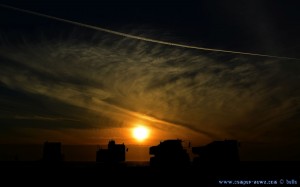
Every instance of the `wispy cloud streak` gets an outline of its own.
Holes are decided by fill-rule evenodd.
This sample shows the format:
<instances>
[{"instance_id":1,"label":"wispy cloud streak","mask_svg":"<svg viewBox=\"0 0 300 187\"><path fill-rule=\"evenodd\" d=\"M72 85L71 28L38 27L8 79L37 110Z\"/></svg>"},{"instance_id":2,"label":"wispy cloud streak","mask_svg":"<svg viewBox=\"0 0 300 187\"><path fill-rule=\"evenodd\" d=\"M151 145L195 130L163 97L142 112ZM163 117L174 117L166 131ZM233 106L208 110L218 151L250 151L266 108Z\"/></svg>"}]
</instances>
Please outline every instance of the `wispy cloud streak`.
<instances>
[{"instance_id":1,"label":"wispy cloud streak","mask_svg":"<svg viewBox=\"0 0 300 187\"><path fill-rule=\"evenodd\" d=\"M32 11L14 7L2 4L0 4L0 8L1 7L33 15L46 18L63 22L78 26L87 28L95 30L124 37L137 40L149 42L159 44L176 47L191 49L205 51L226 53L243 55L256 56L274 58L292 60L297 60L299 61L300 59L288 57L279 56L263 54L256 53L244 52L228 50L209 48L202 47L189 45L181 44L153 39L134 35L120 32L100 27L86 24L57 17L48 15L45 14Z\"/></svg>"},{"instance_id":2,"label":"wispy cloud streak","mask_svg":"<svg viewBox=\"0 0 300 187\"><path fill-rule=\"evenodd\" d=\"M52 99L60 103L76 107L87 112L79 116L70 115L71 111L58 109L49 116L56 112L60 114L57 119L70 118L80 121L84 128L107 128L117 126L124 126L135 120L143 120L156 127L167 130L179 126L192 129L213 139L234 138L247 141L256 140L263 140L267 141L284 140L287 136L294 141L299 141L299 120L300 102L299 75L300 66L298 61L233 55L198 53L193 51L128 39L119 40L112 35L92 35L90 40L83 40L77 33L69 34L68 39L42 40L38 42L26 41L17 45L1 43L0 83L3 87L29 95L37 95ZM93 115L93 120L84 117ZM23 116L23 114L11 114L16 115Z\"/></svg>"}]
</instances>

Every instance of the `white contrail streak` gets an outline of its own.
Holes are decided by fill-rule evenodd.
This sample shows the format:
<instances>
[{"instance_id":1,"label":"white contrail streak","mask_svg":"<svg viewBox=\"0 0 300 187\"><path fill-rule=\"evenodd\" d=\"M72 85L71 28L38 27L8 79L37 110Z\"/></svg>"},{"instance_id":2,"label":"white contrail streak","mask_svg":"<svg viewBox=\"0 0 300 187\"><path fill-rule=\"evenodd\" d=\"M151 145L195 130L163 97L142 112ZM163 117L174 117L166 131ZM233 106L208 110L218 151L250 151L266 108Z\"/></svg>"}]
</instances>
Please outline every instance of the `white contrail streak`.
<instances>
[{"instance_id":1,"label":"white contrail streak","mask_svg":"<svg viewBox=\"0 0 300 187\"><path fill-rule=\"evenodd\" d=\"M133 35L116 31L99 27L86 24L57 17L52 16L40 13L15 7L2 4L0 4L0 8L1 7L21 12L46 18L63 22L95 30L112 34L128 38L144 41L149 42L166 45L170 46L174 46L183 48L199 50L205 51L209 51L227 53L236 54L247 55L265 57L282 59L295 60L300 60L300 59L296 58L280 56L278 56L263 54L245 52L226 50L221 49L207 48L195 46L181 44L170 42L152 39Z\"/></svg>"}]
</instances>

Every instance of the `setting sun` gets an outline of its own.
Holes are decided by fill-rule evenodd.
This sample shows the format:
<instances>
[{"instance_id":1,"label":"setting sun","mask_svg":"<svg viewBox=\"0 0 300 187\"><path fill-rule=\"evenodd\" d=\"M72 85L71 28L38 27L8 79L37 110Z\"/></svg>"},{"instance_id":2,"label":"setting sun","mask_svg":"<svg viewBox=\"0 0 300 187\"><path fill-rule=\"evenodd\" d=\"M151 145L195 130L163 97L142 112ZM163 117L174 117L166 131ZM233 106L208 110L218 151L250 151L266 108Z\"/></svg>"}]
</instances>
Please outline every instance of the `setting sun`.
<instances>
[{"instance_id":1,"label":"setting sun","mask_svg":"<svg viewBox=\"0 0 300 187\"><path fill-rule=\"evenodd\" d=\"M141 141L145 140L148 136L149 134L149 130L146 128L142 126L140 126L133 129L133 136L136 140Z\"/></svg>"}]
</instances>

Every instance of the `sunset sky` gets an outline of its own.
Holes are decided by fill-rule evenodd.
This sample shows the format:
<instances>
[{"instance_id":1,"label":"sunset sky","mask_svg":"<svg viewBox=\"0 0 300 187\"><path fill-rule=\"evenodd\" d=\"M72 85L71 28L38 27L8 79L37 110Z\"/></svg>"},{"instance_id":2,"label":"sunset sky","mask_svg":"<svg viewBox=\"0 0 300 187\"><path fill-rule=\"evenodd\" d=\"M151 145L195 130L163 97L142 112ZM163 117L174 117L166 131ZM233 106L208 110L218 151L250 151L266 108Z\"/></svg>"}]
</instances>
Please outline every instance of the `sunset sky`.
<instances>
[{"instance_id":1,"label":"sunset sky","mask_svg":"<svg viewBox=\"0 0 300 187\"><path fill-rule=\"evenodd\" d=\"M203 145L215 140L236 139L245 145L245 152L258 154L254 159L266 158L275 154L277 159L300 159L300 151L294 147L300 145L300 80L299 11L293 3L286 1L249 0L229 1L115 1L42 1L1 0L0 3L12 6L136 36L186 45L295 58L291 59L253 56L189 49L133 39L20 12L0 7L0 144L41 144L45 141L60 141L66 144L104 144L111 139L115 139L118 143L148 145L155 145L161 140L177 138L192 142L192 146ZM133 128L143 126L149 130L148 138L139 142L133 135Z\"/></svg>"}]
</instances>

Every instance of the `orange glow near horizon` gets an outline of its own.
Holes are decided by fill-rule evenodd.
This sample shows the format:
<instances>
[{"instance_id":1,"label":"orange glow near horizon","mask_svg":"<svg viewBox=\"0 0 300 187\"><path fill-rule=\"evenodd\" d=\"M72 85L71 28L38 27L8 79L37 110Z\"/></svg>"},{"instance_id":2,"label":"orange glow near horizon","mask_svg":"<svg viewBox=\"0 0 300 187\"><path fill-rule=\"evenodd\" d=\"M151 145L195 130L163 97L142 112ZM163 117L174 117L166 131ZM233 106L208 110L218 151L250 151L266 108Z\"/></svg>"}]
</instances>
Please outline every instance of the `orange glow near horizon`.
<instances>
[{"instance_id":1,"label":"orange glow near horizon","mask_svg":"<svg viewBox=\"0 0 300 187\"><path fill-rule=\"evenodd\" d=\"M107 145L108 141L114 139L118 144L123 143L126 145L152 146L157 145L162 141L170 139L179 139L191 141L193 145L202 145L211 142L210 138L200 133L194 131L183 126L177 125L157 123L149 123L148 121L138 120L132 120L125 124L121 127L117 127L93 129L88 128L86 129L63 129L59 131L51 129L41 129L37 130L36 128L19 128L17 132L26 134L27 136L22 137L14 136L10 135L9 137L0 137L0 142L15 144L20 143L37 144L41 144L47 140L49 141L62 142L63 145ZM137 136L141 136L144 138L139 138L134 135L135 129L140 129L137 127L142 127L146 129L147 133L143 132L143 130L137 130L137 134L142 133Z\"/></svg>"}]
</instances>

